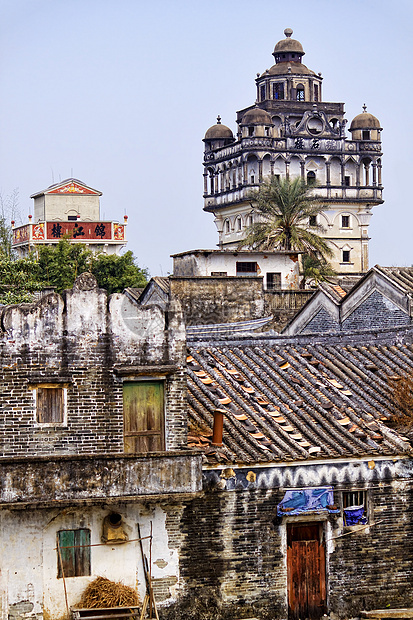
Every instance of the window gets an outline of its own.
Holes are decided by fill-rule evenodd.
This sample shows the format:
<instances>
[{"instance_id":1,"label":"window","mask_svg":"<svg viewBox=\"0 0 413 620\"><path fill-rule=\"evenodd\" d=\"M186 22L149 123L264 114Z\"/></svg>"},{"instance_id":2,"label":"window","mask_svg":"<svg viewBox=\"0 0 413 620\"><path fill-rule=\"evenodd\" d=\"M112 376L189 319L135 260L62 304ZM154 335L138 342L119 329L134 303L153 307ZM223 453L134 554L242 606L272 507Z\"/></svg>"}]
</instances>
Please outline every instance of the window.
<instances>
[{"instance_id":1,"label":"window","mask_svg":"<svg viewBox=\"0 0 413 620\"><path fill-rule=\"evenodd\" d=\"M224 227L225 233L228 234L230 233L230 222L227 218L227 220L225 220Z\"/></svg>"},{"instance_id":2,"label":"window","mask_svg":"<svg viewBox=\"0 0 413 620\"><path fill-rule=\"evenodd\" d=\"M365 140L370 140L370 131L368 130L362 130L362 139Z\"/></svg>"},{"instance_id":3,"label":"window","mask_svg":"<svg viewBox=\"0 0 413 620\"><path fill-rule=\"evenodd\" d=\"M314 185L316 182L316 175L314 171L309 171L307 174L307 184L310 185Z\"/></svg>"},{"instance_id":4,"label":"window","mask_svg":"<svg viewBox=\"0 0 413 620\"><path fill-rule=\"evenodd\" d=\"M261 101L264 101L266 97L265 98L266 92L265 84L260 87L260 95Z\"/></svg>"},{"instance_id":5,"label":"window","mask_svg":"<svg viewBox=\"0 0 413 620\"><path fill-rule=\"evenodd\" d=\"M343 517L344 525L348 526L362 524L366 524L368 520L367 515L367 501L366 492L362 490L351 491L343 492L342 496L343 508Z\"/></svg>"},{"instance_id":6,"label":"window","mask_svg":"<svg viewBox=\"0 0 413 620\"><path fill-rule=\"evenodd\" d=\"M211 271L211 276L217 277L222 276L227 276L227 272L215 271Z\"/></svg>"},{"instance_id":7,"label":"window","mask_svg":"<svg viewBox=\"0 0 413 620\"><path fill-rule=\"evenodd\" d=\"M342 262L345 263L350 263L350 251L348 250L343 250L342 255Z\"/></svg>"},{"instance_id":8,"label":"window","mask_svg":"<svg viewBox=\"0 0 413 620\"><path fill-rule=\"evenodd\" d=\"M36 419L39 424L61 424L65 422L66 396L66 389L59 386L39 386L34 390L36 411Z\"/></svg>"},{"instance_id":9,"label":"window","mask_svg":"<svg viewBox=\"0 0 413 620\"><path fill-rule=\"evenodd\" d=\"M266 276L266 286L267 290L281 289L281 273L267 273Z\"/></svg>"},{"instance_id":10,"label":"window","mask_svg":"<svg viewBox=\"0 0 413 620\"><path fill-rule=\"evenodd\" d=\"M241 217L237 217L236 222L236 227L237 231L241 231L242 229L242 222Z\"/></svg>"},{"instance_id":11,"label":"window","mask_svg":"<svg viewBox=\"0 0 413 620\"><path fill-rule=\"evenodd\" d=\"M124 452L129 453L144 453L161 451L165 450L164 425L164 382L160 380L141 381L137 382L124 382L123 387L124 438Z\"/></svg>"},{"instance_id":12,"label":"window","mask_svg":"<svg viewBox=\"0 0 413 620\"><path fill-rule=\"evenodd\" d=\"M254 184L255 182L255 175L253 174L251 174L251 184Z\"/></svg>"},{"instance_id":13,"label":"window","mask_svg":"<svg viewBox=\"0 0 413 620\"><path fill-rule=\"evenodd\" d=\"M304 88L302 87L298 87L296 91L296 97L297 101L304 101L305 99L304 92Z\"/></svg>"},{"instance_id":14,"label":"window","mask_svg":"<svg viewBox=\"0 0 413 620\"><path fill-rule=\"evenodd\" d=\"M66 578L70 577L87 576L91 575L90 529L78 529L76 530L63 530L57 532L57 544L58 578Z\"/></svg>"},{"instance_id":15,"label":"window","mask_svg":"<svg viewBox=\"0 0 413 620\"><path fill-rule=\"evenodd\" d=\"M236 264L236 275L239 276L253 276L257 275L257 263L252 261L244 262L237 261Z\"/></svg>"},{"instance_id":16,"label":"window","mask_svg":"<svg viewBox=\"0 0 413 620\"><path fill-rule=\"evenodd\" d=\"M265 134L268 138L270 135L270 127L265 127Z\"/></svg>"},{"instance_id":17,"label":"window","mask_svg":"<svg viewBox=\"0 0 413 620\"><path fill-rule=\"evenodd\" d=\"M247 226L252 226L253 222L253 217L252 215L248 215L247 220Z\"/></svg>"},{"instance_id":18,"label":"window","mask_svg":"<svg viewBox=\"0 0 413 620\"><path fill-rule=\"evenodd\" d=\"M318 84L314 84L314 101L317 102L319 101L319 88Z\"/></svg>"},{"instance_id":19,"label":"window","mask_svg":"<svg viewBox=\"0 0 413 620\"><path fill-rule=\"evenodd\" d=\"M284 99L284 84L282 83L274 83L273 86L273 99L280 100Z\"/></svg>"},{"instance_id":20,"label":"window","mask_svg":"<svg viewBox=\"0 0 413 620\"><path fill-rule=\"evenodd\" d=\"M309 226L312 227L316 227L317 225L317 216L313 215L309 216Z\"/></svg>"},{"instance_id":21,"label":"window","mask_svg":"<svg viewBox=\"0 0 413 620\"><path fill-rule=\"evenodd\" d=\"M254 127L248 127L248 134L250 137L254 135Z\"/></svg>"},{"instance_id":22,"label":"window","mask_svg":"<svg viewBox=\"0 0 413 620\"><path fill-rule=\"evenodd\" d=\"M346 215L342 215L341 218L341 227L344 228L350 228L350 216Z\"/></svg>"},{"instance_id":23,"label":"window","mask_svg":"<svg viewBox=\"0 0 413 620\"><path fill-rule=\"evenodd\" d=\"M344 179L344 185L347 187L351 186L350 185L350 176L345 176Z\"/></svg>"}]
</instances>

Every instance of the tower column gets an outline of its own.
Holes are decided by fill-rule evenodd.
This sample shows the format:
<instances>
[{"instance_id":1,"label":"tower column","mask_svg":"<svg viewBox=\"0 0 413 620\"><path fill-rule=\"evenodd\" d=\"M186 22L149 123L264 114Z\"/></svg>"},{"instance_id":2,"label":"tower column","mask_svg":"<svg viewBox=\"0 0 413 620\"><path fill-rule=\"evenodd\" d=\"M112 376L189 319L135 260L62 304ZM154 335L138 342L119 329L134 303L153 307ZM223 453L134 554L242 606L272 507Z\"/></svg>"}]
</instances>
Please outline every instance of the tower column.
<instances>
[{"instance_id":1,"label":"tower column","mask_svg":"<svg viewBox=\"0 0 413 620\"><path fill-rule=\"evenodd\" d=\"M245 160L243 163L243 184L246 185L248 184L248 172L247 163Z\"/></svg>"},{"instance_id":2,"label":"tower column","mask_svg":"<svg viewBox=\"0 0 413 620\"><path fill-rule=\"evenodd\" d=\"M301 161L300 163L301 173L301 178L304 183L305 179L305 162Z\"/></svg>"},{"instance_id":3,"label":"tower column","mask_svg":"<svg viewBox=\"0 0 413 620\"><path fill-rule=\"evenodd\" d=\"M290 162L288 161L285 162L286 172L286 178L289 178L289 172Z\"/></svg>"},{"instance_id":4,"label":"tower column","mask_svg":"<svg viewBox=\"0 0 413 620\"><path fill-rule=\"evenodd\" d=\"M208 174L206 171L203 175L204 179L204 195L207 195L208 191Z\"/></svg>"},{"instance_id":5,"label":"tower column","mask_svg":"<svg viewBox=\"0 0 413 620\"><path fill-rule=\"evenodd\" d=\"M377 164L375 163L372 164L373 174L373 186L375 186L377 185L376 181L377 171Z\"/></svg>"},{"instance_id":6,"label":"tower column","mask_svg":"<svg viewBox=\"0 0 413 620\"><path fill-rule=\"evenodd\" d=\"M377 167L378 171L378 183L381 187L382 183L382 167L381 163L378 163Z\"/></svg>"}]
</instances>

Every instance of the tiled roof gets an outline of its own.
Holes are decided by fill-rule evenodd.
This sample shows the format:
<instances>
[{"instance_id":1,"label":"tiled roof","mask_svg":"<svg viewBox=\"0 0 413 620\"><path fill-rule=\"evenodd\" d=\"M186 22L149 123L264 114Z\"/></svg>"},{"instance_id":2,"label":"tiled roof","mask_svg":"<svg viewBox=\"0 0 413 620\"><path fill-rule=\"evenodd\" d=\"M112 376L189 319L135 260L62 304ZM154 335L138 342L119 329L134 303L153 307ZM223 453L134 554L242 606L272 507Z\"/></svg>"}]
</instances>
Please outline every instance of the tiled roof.
<instances>
[{"instance_id":1,"label":"tiled roof","mask_svg":"<svg viewBox=\"0 0 413 620\"><path fill-rule=\"evenodd\" d=\"M409 293L413 293L413 267L382 267L377 265L373 268L384 274L394 283L398 285L402 288Z\"/></svg>"},{"instance_id":2,"label":"tiled roof","mask_svg":"<svg viewBox=\"0 0 413 620\"><path fill-rule=\"evenodd\" d=\"M169 294L170 290L170 282L168 277L167 277L156 276L152 278L155 283L159 286L164 293Z\"/></svg>"},{"instance_id":3,"label":"tiled roof","mask_svg":"<svg viewBox=\"0 0 413 620\"><path fill-rule=\"evenodd\" d=\"M413 344L400 344L395 346L375 344L311 344L306 340L297 338L298 344L287 344L278 339L260 339L243 342L216 341L208 344L200 342L189 349L188 360L189 446L202 448L210 461L216 460L224 463L305 460L311 458L329 458L373 456L390 456L413 453L408 439L385 425L394 410L388 378L400 377L407 372L413 372ZM213 413L217 408L225 412L223 447L211 446Z\"/></svg>"}]
</instances>

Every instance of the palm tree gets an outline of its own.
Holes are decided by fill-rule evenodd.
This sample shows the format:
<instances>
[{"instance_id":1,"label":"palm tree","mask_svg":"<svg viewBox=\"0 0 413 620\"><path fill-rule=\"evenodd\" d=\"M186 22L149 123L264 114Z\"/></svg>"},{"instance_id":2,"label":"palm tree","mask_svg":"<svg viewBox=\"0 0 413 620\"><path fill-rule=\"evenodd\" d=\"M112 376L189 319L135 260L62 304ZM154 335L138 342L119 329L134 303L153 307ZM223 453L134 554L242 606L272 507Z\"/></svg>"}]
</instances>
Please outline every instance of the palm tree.
<instances>
[{"instance_id":1,"label":"palm tree","mask_svg":"<svg viewBox=\"0 0 413 620\"><path fill-rule=\"evenodd\" d=\"M302 258L302 278L300 282L300 288L305 289L307 285L312 286L318 286L319 283L323 281L330 281L328 279L337 275L328 262L324 258L320 258L309 254L304 254Z\"/></svg>"},{"instance_id":2,"label":"palm tree","mask_svg":"<svg viewBox=\"0 0 413 620\"><path fill-rule=\"evenodd\" d=\"M246 229L246 235L239 248L247 246L253 249L264 251L283 250L301 251L312 256L324 259L333 255L332 251L325 240L318 233L324 231L323 227L316 221L316 217L323 211L323 207L310 193L315 187L307 185L299 177L292 180L288 178L280 179L273 175L261 183L259 189L250 196L251 204L256 220ZM307 228L311 221L311 229Z\"/></svg>"}]
</instances>

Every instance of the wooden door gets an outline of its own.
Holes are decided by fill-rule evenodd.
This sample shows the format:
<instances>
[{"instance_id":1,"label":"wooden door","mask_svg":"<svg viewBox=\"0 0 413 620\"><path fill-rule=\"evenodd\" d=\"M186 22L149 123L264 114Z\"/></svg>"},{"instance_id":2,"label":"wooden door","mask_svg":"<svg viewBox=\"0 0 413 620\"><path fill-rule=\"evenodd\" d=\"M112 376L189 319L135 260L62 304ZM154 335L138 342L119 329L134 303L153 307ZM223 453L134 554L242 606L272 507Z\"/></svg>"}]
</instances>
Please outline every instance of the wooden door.
<instances>
[{"instance_id":1,"label":"wooden door","mask_svg":"<svg viewBox=\"0 0 413 620\"><path fill-rule=\"evenodd\" d=\"M129 453L143 453L161 451L165 450L164 433L164 388L163 381L124 382L123 391L124 417L124 452Z\"/></svg>"},{"instance_id":2,"label":"wooden door","mask_svg":"<svg viewBox=\"0 0 413 620\"><path fill-rule=\"evenodd\" d=\"M319 619L326 611L326 582L325 559L325 547L321 541L321 524L317 523L308 524L291 524L287 526L287 568L289 620Z\"/></svg>"}]
</instances>

